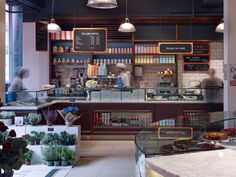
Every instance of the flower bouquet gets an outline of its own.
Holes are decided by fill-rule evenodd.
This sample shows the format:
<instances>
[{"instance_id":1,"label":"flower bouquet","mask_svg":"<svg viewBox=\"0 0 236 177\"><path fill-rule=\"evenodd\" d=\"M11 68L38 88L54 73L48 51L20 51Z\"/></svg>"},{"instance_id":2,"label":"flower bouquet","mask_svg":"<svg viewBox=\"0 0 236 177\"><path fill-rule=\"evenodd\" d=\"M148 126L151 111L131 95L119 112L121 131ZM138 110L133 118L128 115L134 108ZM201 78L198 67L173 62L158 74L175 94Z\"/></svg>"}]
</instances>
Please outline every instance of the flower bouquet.
<instances>
[{"instance_id":1,"label":"flower bouquet","mask_svg":"<svg viewBox=\"0 0 236 177\"><path fill-rule=\"evenodd\" d=\"M61 110L58 110L58 111L61 116L65 121L65 124L68 126L72 126L74 121L75 121L81 117L82 115L81 113L79 116L79 108L77 107L67 107Z\"/></svg>"},{"instance_id":2,"label":"flower bouquet","mask_svg":"<svg viewBox=\"0 0 236 177\"><path fill-rule=\"evenodd\" d=\"M9 177L13 176L13 170L19 170L24 162L23 160L23 156L26 151L27 153L27 147L26 149L27 143L24 139L25 138L16 138L16 132L13 130L7 132L8 127L2 122L0 122L0 177Z\"/></svg>"}]
</instances>

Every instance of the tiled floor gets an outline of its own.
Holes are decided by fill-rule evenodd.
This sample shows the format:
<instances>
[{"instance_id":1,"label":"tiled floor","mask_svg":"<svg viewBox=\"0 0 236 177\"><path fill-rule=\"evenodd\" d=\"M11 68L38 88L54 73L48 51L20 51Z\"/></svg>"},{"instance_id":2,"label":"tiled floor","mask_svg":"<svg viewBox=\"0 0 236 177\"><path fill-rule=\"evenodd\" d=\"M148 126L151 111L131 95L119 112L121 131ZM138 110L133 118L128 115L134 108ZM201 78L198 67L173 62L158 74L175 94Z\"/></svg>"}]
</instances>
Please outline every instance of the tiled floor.
<instances>
[{"instance_id":1,"label":"tiled floor","mask_svg":"<svg viewBox=\"0 0 236 177\"><path fill-rule=\"evenodd\" d=\"M81 141L81 158L74 168L73 167L65 177L138 177L135 162L135 147L133 141Z\"/></svg>"}]
</instances>

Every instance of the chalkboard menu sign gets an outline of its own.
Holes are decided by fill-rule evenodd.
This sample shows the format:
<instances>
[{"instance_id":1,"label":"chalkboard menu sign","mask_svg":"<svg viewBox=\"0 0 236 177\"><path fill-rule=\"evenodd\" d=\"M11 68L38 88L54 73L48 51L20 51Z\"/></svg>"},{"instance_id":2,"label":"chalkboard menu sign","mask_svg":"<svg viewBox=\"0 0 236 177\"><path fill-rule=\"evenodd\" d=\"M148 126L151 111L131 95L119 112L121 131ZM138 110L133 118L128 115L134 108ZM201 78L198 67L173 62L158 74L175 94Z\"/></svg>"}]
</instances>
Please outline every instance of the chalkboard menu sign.
<instances>
[{"instance_id":1,"label":"chalkboard menu sign","mask_svg":"<svg viewBox=\"0 0 236 177\"><path fill-rule=\"evenodd\" d=\"M47 51L48 47L48 35L47 24L43 22L36 22L36 51Z\"/></svg>"},{"instance_id":2,"label":"chalkboard menu sign","mask_svg":"<svg viewBox=\"0 0 236 177\"><path fill-rule=\"evenodd\" d=\"M168 42L166 43L159 43L159 49L161 54L191 54L193 50L193 44L191 43L183 43L171 42L173 43Z\"/></svg>"},{"instance_id":3,"label":"chalkboard menu sign","mask_svg":"<svg viewBox=\"0 0 236 177\"><path fill-rule=\"evenodd\" d=\"M184 64L184 71L208 71L209 69L209 64Z\"/></svg>"},{"instance_id":4,"label":"chalkboard menu sign","mask_svg":"<svg viewBox=\"0 0 236 177\"><path fill-rule=\"evenodd\" d=\"M209 52L209 44L207 43L194 43L193 46L193 54L208 54Z\"/></svg>"},{"instance_id":5,"label":"chalkboard menu sign","mask_svg":"<svg viewBox=\"0 0 236 177\"><path fill-rule=\"evenodd\" d=\"M208 64L209 60L209 56L184 56L184 62L191 63L203 63L207 62Z\"/></svg>"},{"instance_id":6,"label":"chalkboard menu sign","mask_svg":"<svg viewBox=\"0 0 236 177\"><path fill-rule=\"evenodd\" d=\"M192 139L193 135L193 129L190 127L160 127L158 130L158 138L161 139L181 139L179 138L184 139Z\"/></svg>"},{"instance_id":7,"label":"chalkboard menu sign","mask_svg":"<svg viewBox=\"0 0 236 177\"><path fill-rule=\"evenodd\" d=\"M107 48L107 29L103 28L74 28L73 31L73 48L74 52L105 52Z\"/></svg>"}]
</instances>

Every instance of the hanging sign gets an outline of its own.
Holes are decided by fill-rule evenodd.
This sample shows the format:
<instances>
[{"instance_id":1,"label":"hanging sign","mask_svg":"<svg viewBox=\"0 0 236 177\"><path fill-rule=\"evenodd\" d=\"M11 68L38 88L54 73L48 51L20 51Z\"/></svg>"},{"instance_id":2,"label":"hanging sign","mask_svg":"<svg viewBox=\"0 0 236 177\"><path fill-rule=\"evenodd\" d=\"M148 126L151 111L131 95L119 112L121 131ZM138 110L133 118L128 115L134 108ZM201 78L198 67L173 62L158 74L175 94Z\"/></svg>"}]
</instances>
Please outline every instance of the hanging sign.
<instances>
[{"instance_id":1,"label":"hanging sign","mask_svg":"<svg viewBox=\"0 0 236 177\"><path fill-rule=\"evenodd\" d=\"M105 28L74 28L73 31L73 51L76 52L106 52L107 46L107 29Z\"/></svg>"},{"instance_id":2,"label":"hanging sign","mask_svg":"<svg viewBox=\"0 0 236 177\"><path fill-rule=\"evenodd\" d=\"M193 43L187 42L163 42L159 43L159 53L162 54L192 54L193 52Z\"/></svg>"}]
</instances>

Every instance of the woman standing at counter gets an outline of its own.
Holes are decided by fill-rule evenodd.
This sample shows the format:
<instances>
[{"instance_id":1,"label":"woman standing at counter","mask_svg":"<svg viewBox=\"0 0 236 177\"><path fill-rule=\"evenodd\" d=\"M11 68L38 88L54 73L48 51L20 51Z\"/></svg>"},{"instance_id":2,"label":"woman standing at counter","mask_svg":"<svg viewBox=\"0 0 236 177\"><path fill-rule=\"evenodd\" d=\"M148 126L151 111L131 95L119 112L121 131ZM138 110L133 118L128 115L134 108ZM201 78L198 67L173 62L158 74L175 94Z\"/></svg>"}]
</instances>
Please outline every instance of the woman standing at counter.
<instances>
[{"instance_id":1,"label":"woman standing at counter","mask_svg":"<svg viewBox=\"0 0 236 177\"><path fill-rule=\"evenodd\" d=\"M16 101L16 92L23 91L21 90L26 90L26 89L23 84L23 80L24 78L28 78L29 76L29 69L25 68L21 68L16 72L16 76L12 83L8 89L8 91L7 102Z\"/></svg>"}]
</instances>

